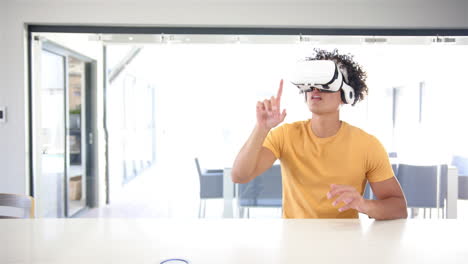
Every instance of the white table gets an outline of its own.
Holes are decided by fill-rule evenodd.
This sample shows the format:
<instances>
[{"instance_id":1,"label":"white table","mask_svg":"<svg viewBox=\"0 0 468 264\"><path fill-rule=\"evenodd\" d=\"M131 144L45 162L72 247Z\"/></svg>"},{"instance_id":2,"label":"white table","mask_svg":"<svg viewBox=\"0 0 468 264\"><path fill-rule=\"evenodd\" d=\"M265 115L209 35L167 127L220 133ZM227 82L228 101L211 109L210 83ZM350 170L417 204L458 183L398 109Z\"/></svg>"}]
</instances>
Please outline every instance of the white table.
<instances>
[{"instance_id":1,"label":"white table","mask_svg":"<svg viewBox=\"0 0 468 264\"><path fill-rule=\"evenodd\" d=\"M345 220L222 219L187 220L148 219L28 219L24 220L0 220L0 264L77 263L126 263L159 263L166 258L183 258L189 260L191 264L256 264L260 263L277 264L312 263L358 263L362 264L391 263L438 263L467 263L468 251L466 240L468 236L468 223L457 220L411 220L381 221L349 219Z\"/></svg>"},{"instance_id":2,"label":"white table","mask_svg":"<svg viewBox=\"0 0 468 264\"><path fill-rule=\"evenodd\" d=\"M451 219L457 219L457 211L458 189L458 175L457 168L450 165L448 169L447 182L447 195L446 214L446 218ZM231 178L231 168L224 168L223 191L224 204L223 215L224 218L231 218L235 217L233 203L234 196L233 189L234 184Z\"/></svg>"}]
</instances>

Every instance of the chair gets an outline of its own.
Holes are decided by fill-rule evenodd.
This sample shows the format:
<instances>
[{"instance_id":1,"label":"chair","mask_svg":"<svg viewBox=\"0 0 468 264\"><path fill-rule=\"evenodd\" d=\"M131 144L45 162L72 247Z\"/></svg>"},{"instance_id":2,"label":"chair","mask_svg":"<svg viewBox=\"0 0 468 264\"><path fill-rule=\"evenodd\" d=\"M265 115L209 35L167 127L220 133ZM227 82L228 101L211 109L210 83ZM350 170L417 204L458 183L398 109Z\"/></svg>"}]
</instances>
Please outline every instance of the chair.
<instances>
[{"instance_id":1,"label":"chair","mask_svg":"<svg viewBox=\"0 0 468 264\"><path fill-rule=\"evenodd\" d=\"M406 198L408 208L412 208L411 215L413 218L415 215L415 211L413 208L417 209L422 208L433 208L442 209L442 217L445 218L445 200L447 196L447 181L448 167L446 164L442 165L422 166L403 164L399 164L397 178L399 181ZM438 170L440 173L440 178L438 181ZM431 218L431 212L429 209L430 216ZM424 211L424 218L425 216L425 209Z\"/></svg>"},{"instance_id":2,"label":"chair","mask_svg":"<svg viewBox=\"0 0 468 264\"><path fill-rule=\"evenodd\" d=\"M29 196L22 195L16 194L12 194L0 193L0 206L7 207L11 207L24 209L24 214L22 217L8 216L0 215L0 218L34 218L34 198Z\"/></svg>"},{"instance_id":3,"label":"chair","mask_svg":"<svg viewBox=\"0 0 468 264\"><path fill-rule=\"evenodd\" d=\"M242 184L238 184L238 197L239 217L249 217L249 208L258 207L278 208L282 208L282 182L281 169L280 165L273 165L272 167L248 183Z\"/></svg>"},{"instance_id":4,"label":"chair","mask_svg":"<svg viewBox=\"0 0 468 264\"><path fill-rule=\"evenodd\" d=\"M452 159L452 165L456 167L457 167L458 173L458 199L468 200L468 158L466 157L458 156L454 156Z\"/></svg>"},{"instance_id":5,"label":"chair","mask_svg":"<svg viewBox=\"0 0 468 264\"><path fill-rule=\"evenodd\" d=\"M199 213L199 217L204 217L206 209L206 199L223 198L223 177L224 173L223 170L202 170L199 162L198 158L195 158L195 162L199 177L200 187L200 196Z\"/></svg>"}]
</instances>

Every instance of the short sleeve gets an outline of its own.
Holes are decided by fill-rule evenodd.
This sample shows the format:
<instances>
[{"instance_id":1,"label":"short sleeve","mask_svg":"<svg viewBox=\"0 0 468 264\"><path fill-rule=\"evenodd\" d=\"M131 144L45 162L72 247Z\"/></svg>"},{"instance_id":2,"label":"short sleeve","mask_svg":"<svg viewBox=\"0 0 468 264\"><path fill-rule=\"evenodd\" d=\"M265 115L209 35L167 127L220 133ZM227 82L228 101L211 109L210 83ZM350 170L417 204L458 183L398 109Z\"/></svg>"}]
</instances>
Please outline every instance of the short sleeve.
<instances>
[{"instance_id":1,"label":"short sleeve","mask_svg":"<svg viewBox=\"0 0 468 264\"><path fill-rule=\"evenodd\" d=\"M386 180L394 177L394 175L387 152L379 140L373 136L371 136L370 143L367 150L367 160L366 164L367 164L366 176L369 182L378 182Z\"/></svg>"},{"instance_id":2,"label":"short sleeve","mask_svg":"<svg viewBox=\"0 0 468 264\"><path fill-rule=\"evenodd\" d=\"M269 132L263 143L263 146L267 148L273 152L274 156L278 159L280 159L283 150L284 138L285 129L284 125L274 129Z\"/></svg>"}]
</instances>

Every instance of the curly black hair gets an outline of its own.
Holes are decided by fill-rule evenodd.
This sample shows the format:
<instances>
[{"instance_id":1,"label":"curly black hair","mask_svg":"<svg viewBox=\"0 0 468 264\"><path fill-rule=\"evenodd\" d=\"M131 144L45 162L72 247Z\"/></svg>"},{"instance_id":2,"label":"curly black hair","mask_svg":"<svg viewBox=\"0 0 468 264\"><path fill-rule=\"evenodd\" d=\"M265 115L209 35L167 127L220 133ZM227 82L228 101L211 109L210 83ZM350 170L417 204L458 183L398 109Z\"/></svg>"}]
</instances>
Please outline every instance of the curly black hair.
<instances>
[{"instance_id":1,"label":"curly black hair","mask_svg":"<svg viewBox=\"0 0 468 264\"><path fill-rule=\"evenodd\" d=\"M315 55L311 57L307 57L306 60L331 60L340 65L342 65L346 68L348 77L347 83L354 89L355 93L355 98L352 104L354 106L358 101L362 101L368 93L368 88L365 82L367 77L367 74L360 65L356 63L353 59L354 56L350 54L339 54L338 49L334 49L332 52L316 48L314 48Z\"/></svg>"}]
</instances>

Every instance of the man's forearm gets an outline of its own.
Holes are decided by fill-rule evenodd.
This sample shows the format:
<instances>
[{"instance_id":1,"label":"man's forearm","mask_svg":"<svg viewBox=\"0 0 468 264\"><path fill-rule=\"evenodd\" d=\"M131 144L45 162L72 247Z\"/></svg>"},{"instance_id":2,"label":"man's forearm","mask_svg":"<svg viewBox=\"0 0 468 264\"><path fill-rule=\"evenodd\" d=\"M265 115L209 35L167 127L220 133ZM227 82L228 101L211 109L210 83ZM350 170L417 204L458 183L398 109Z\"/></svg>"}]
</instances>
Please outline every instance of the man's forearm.
<instances>
[{"instance_id":1,"label":"man's forearm","mask_svg":"<svg viewBox=\"0 0 468 264\"><path fill-rule=\"evenodd\" d=\"M255 169L256 163L255 161L257 160L264 141L269 131L269 130L262 129L256 126L247 141L241 149L235 160L231 173L233 181L241 183L245 182Z\"/></svg>"},{"instance_id":2,"label":"man's forearm","mask_svg":"<svg viewBox=\"0 0 468 264\"><path fill-rule=\"evenodd\" d=\"M396 219L407 218L407 210L406 201L404 197L391 197L381 200L366 200L366 204L364 214L365 212L368 216L377 220L387 220Z\"/></svg>"}]
</instances>

